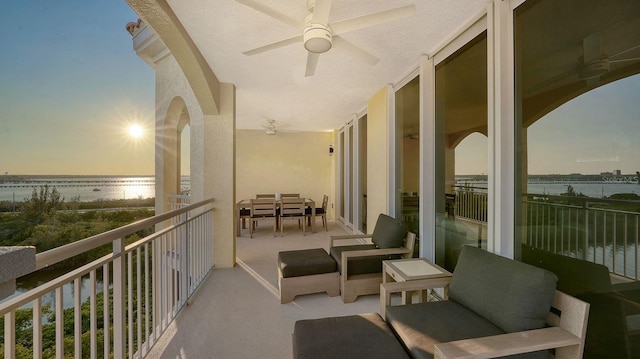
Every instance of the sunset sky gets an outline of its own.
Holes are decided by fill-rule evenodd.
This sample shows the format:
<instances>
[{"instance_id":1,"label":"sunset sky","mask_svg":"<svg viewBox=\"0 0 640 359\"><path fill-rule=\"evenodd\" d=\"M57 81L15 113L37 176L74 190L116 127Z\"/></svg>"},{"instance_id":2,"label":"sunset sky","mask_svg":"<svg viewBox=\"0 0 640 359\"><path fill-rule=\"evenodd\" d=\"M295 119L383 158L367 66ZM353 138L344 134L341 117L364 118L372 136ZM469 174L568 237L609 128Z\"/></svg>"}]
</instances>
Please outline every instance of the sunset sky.
<instances>
[{"instance_id":1,"label":"sunset sky","mask_svg":"<svg viewBox=\"0 0 640 359\"><path fill-rule=\"evenodd\" d=\"M557 109L543 117L528 128L528 150L529 174L569 174L573 173L592 174L621 170L623 174L635 174L640 168L640 74L597 88L564 104ZM484 135L474 134L465 139L456 149L456 174L487 174L487 139Z\"/></svg>"},{"instance_id":2,"label":"sunset sky","mask_svg":"<svg viewBox=\"0 0 640 359\"><path fill-rule=\"evenodd\" d=\"M3 4L0 16L0 174L154 174L153 124L154 116L154 71L136 55L132 47L131 37L124 25L139 18L123 0L106 0L86 1L82 0L40 1L16 1ZM147 130L138 138L129 135L127 127L135 122Z\"/></svg>"},{"instance_id":3,"label":"sunset sky","mask_svg":"<svg viewBox=\"0 0 640 359\"><path fill-rule=\"evenodd\" d=\"M130 36L124 25L139 18L123 0L68 0L57 2L41 0L6 2L0 14L0 174L124 174L142 175L154 173L153 123L154 119L154 71L134 53ZM640 170L640 74L598 89L571 101L531 126L528 133L529 174L574 173L592 174L619 169L626 174ZM487 138L481 135L472 135L456 148L456 174L487 174ZM129 135L129 125L141 125L144 131L139 138Z\"/></svg>"}]
</instances>

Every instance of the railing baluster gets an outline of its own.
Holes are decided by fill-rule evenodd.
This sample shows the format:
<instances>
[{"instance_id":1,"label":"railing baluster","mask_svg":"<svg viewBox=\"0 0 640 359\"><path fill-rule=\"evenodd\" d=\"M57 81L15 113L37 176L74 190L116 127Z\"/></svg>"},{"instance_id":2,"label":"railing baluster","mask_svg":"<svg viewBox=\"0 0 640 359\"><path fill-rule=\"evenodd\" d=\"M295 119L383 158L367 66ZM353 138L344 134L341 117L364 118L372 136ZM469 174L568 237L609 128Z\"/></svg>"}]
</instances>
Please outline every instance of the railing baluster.
<instances>
[{"instance_id":1,"label":"railing baluster","mask_svg":"<svg viewBox=\"0 0 640 359\"><path fill-rule=\"evenodd\" d=\"M628 217L625 213L624 218L624 231L623 238L624 236L623 245L623 249L624 247L623 254L624 254L623 261L623 273L626 278L627 274L627 252L626 254L627 245L627 217Z\"/></svg>"},{"instance_id":2,"label":"railing baluster","mask_svg":"<svg viewBox=\"0 0 640 359\"><path fill-rule=\"evenodd\" d=\"M143 298L141 290L142 283L143 279L141 275L141 268L142 264L141 249L139 246L136 250L136 296L137 308L136 312L137 314L136 321L137 337L137 345L135 346L136 352L141 353L142 341L142 302Z\"/></svg>"},{"instance_id":3,"label":"railing baluster","mask_svg":"<svg viewBox=\"0 0 640 359\"><path fill-rule=\"evenodd\" d=\"M32 303L33 312L32 310L33 332L33 359L41 359L42 357L42 299L41 297L37 297ZM6 334L6 327L5 332Z\"/></svg>"},{"instance_id":4,"label":"railing baluster","mask_svg":"<svg viewBox=\"0 0 640 359\"><path fill-rule=\"evenodd\" d=\"M110 357L111 350L110 341L111 341L110 330L109 331L111 321L110 316L110 299L111 297L109 289L109 285L110 281L109 276L109 263L103 265L102 278L103 276L103 354L104 352L103 358L105 359Z\"/></svg>"},{"instance_id":5,"label":"railing baluster","mask_svg":"<svg viewBox=\"0 0 640 359\"><path fill-rule=\"evenodd\" d=\"M5 352L4 354L5 358L15 358L15 344L16 340L15 327L15 312L11 311L4 315L4 348Z\"/></svg>"},{"instance_id":6,"label":"railing baluster","mask_svg":"<svg viewBox=\"0 0 640 359\"><path fill-rule=\"evenodd\" d=\"M74 286L73 284L74 292L74 358L78 359L82 359L82 315L81 288L81 277L79 277L74 280Z\"/></svg>"},{"instance_id":7,"label":"railing baluster","mask_svg":"<svg viewBox=\"0 0 640 359\"><path fill-rule=\"evenodd\" d=\"M90 355L91 359L97 359L97 315L96 292L96 271L95 269L90 272L90 289L89 287L90 295Z\"/></svg>"},{"instance_id":8,"label":"railing baluster","mask_svg":"<svg viewBox=\"0 0 640 359\"><path fill-rule=\"evenodd\" d=\"M123 359L126 355L125 306L126 300L125 296L126 270L124 254L125 247L124 242L124 238L119 238L113 242L113 255L114 253L113 267L113 353L114 359Z\"/></svg>"},{"instance_id":9,"label":"railing baluster","mask_svg":"<svg viewBox=\"0 0 640 359\"><path fill-rule=\"evenodd\" d=\"M127 281L126 285L127 291L127 297L126 301L127 305L127 315L126 315L128 327L127 328L127 336L128 344L127 348L128 354L129 359L133 358L134 347L133 343L133 300L134 302L133 293L133 258L132 252L127 252Z\"/></svg>"},{"instance_id":10,"label":"railing baluster","mask_svg":"<svg viewBox=\"0 0 640 359\"><path fill-rule=\"evenodd\" d=\"M60 359L64 359L64 323L63 300L63 290L62 286L55 289L55 318L56 358Z\"/></svg>"}]
</instances>

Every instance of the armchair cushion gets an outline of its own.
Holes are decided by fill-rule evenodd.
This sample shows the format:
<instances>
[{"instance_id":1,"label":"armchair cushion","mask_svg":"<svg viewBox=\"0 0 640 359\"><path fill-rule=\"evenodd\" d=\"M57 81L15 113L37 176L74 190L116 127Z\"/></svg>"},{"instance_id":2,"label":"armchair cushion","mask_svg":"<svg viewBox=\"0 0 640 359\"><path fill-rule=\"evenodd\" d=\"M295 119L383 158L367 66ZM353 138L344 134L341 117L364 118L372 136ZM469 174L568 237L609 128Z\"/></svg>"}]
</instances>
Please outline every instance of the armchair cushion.
<instances>
[{"instance_id":1,"label":"armchair cushion","mask_svg":"<svg viewBox=\"0 0 640 359\"><path fill-rule=\"evenodd\" d=\"M552 272L490 253L475 247L465 246L462 250L458 263L454 271L449 290L449 297L487 319L506 332L513 332L540 328L544 327L555 292L557 277Z\"/></svg>"},{"instance_id":2,"label":"armchair cushion","mask_svg":"<svg viewBox=\"0 0 640 359\"><path fill-rule=\"evenodd\" d=\"M402 246L408 230L406 225L399 220L391 217L384 214L380 214L377 220L372 236L372 241L376 246L378 248L397 248Z\"/></svg>"},{"instance_id":3,"label":"armchair cushion","mask_svg":"<svg viewBox=\"0 0 640 359\"><path fill-rule=\"evenodd\" d=\"M412 358L433 358L435 344L456 340L501 334L505 332L489 321L481 317L453 300L424 303L400 306L390 306L386 308L386 321L393 330L409 352Z\"/></svg>"},{"instance_id":4,"label":"armchair cushion","mask_svg":"<svg viewBox=\"0 0 640 359\"><path fill-rule=\"evenodd\" d=\"M374 273L382 272L382 261L388 259L388 256L370 256L366 257L353 258L349 260L349 271L348 275L352 275ZM363 244L361 245L351 245L331 247L330 252L331 255L336 262L339 273L342 273L342 251L367 250L376 249L376 246L372 244Z\"/></svg>"}]
</instances>

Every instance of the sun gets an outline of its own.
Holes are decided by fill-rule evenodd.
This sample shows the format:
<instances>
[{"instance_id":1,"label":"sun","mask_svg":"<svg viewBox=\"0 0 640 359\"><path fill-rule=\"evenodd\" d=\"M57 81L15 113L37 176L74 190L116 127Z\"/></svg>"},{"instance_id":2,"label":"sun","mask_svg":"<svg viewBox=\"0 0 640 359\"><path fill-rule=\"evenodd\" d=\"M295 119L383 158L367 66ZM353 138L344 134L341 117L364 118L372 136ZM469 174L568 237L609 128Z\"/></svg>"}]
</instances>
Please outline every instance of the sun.
<instances>
[{"instance_id":1,"label":"sun","mask_svg":"<svg viewBox=\"0 0 640 359\"><path fill-rule=\"evenodd\" d=\"M142 136L144 133L144 129L139 125L136 124L129 126L128 131L129 136L135 139L142 137Z\"/></svg>"}]
</instances>

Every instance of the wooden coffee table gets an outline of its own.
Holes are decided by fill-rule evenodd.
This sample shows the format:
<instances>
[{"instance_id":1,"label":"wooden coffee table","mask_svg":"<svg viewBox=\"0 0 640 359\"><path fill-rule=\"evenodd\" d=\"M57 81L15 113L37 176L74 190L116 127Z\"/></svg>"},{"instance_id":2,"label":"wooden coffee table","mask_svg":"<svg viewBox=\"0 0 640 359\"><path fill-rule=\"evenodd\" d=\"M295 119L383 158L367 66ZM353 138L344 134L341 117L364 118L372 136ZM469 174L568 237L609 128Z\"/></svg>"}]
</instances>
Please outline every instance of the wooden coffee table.
<instances>
[{"instance_id":1,"label":"wooden coffee table","mask_svg":"<svg viewBox=\"0 0 640 359\"><path fill-rule=\"evenodd\" d=\"M383 284L391 281L402 282L414 280L427 280L432 279L443 284L445 299L447 296L448 284L452 276L450 272L426 259L422 258L413 258L409 259L403 259L383 261ZM426 295L425 291L419 291L418 296L419 303L426 301ZM410 301L411 295L407 296L407 292L402 292L402 304L408 304L408 298Z\"/></svg>"}]
</instances>

